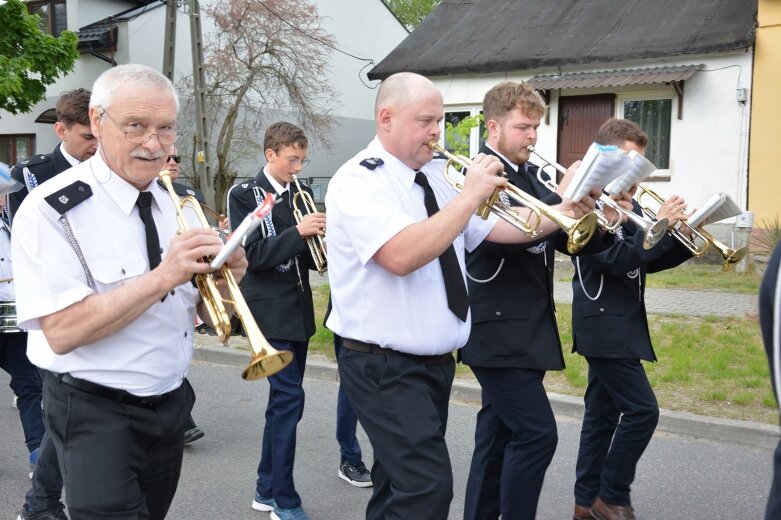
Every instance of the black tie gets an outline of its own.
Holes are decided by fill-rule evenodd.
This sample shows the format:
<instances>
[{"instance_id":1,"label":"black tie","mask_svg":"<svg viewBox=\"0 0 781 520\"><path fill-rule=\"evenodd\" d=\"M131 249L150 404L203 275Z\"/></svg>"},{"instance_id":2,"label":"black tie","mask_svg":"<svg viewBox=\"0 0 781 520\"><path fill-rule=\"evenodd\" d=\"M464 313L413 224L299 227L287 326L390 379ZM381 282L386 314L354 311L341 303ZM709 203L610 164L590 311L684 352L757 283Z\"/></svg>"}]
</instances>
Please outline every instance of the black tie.
<instances>
[{"instance_id":1,"label":"black tie","mask_svg":"<svg viewBox=\"0 0 781 520\"><path fill-rule=\"evenodd\" d=\"M449 309L462 321L466 320L469 306L467 293L462 274L454 248L452 244L438 257L444 280ZM415 183L421 186L424 192L424 203L429 217L438 212L439 208L433 191L424 173L417 171L415 178Z\"/></svg>"},{"instance_id":2,"label":"black tie","mask_svg":"<svg viewBox=\"0 0 781 520\"><path fill-rule=\"evenodd\" d=\"M161 263L161 256L159 238L152 214L151 209L152 196L151 192L144 192L140 192L136 204L139 209L139 214L141 219L144 224L147 244L147 252L151 271Z\"/></svg>"}]
</instances>

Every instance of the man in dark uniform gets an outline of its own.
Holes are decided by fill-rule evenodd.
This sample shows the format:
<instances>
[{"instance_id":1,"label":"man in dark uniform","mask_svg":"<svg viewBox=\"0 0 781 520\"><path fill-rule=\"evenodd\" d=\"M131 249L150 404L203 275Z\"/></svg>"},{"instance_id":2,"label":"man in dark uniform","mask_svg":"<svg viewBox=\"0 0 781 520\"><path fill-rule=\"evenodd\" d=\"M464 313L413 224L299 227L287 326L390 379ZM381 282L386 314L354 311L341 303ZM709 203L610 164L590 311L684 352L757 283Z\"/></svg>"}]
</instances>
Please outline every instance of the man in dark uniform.
<instances>
[{"instance_id":1,"label":"man in dark uniform","mask_svg":"<svg viewBox=\"0 0 781 520\"><path fill-rule=\"evenodd\" d=\"M284 369L268 378L270 388L253 509L261 511L271 511L272 520L304 520L308 518L301 505L301 499L295 489L293 478L297 424L302 417L304 405L303 379L309 338L315 333L312 293L309 283L309 270L316 268L304 238L324 233L325 213L307 213L297 225L292 206L297 189L294 179L307 162L308 141L303 131L291 123L279 122L271 125L266 132L264 142L266 165L251 182L233 186L228 193L228 216L234 230L248 214L255 209L269 192L278 199L271 213L257 231L247 238L244 245L249 263L247 275L241 286L250 309L261 330L275 349L293 351L295 360Z\"/></svg>"},{"instance_id":2,"label":"man in dark uniform","mask_svg":"<svg viewBox=\"0 0 781 520\"><path fill-rule=\"evenodd\" d=\"M60 142L50 154L36 155L19 162L11 171L12 177L24 184L24 188L9 195L9 212L12 218L29 192L45 181L91 157L96 153L97 140L91 131L88 112L89 108L90 91L81 88L64 93L60 97L55 107L57 122L53 125ZM54 448L46 434L38 450L32 482L19 516L20 520L33 519L37 520L60 519L66 518L61 501L62 481Z\"/></svg>"},{"instance_id":3,"label":"man in dark uniform","mask_svg":"<svg viewBox=\"0 0 781 520\"><path fill-rule=\"evenodd\" d=\"M607 249L596 254L572 259L576 269L573 279L573 350L586 357L589 365L588 384L584 398L585 408L576 471L574 519L622 520L635 518L630 499L630 486L634 478L637 463L653 435L658 419L658 404L641 362L656 360L650 339L644 300L646 273L659 271L677 266L693 255L680 241L667 234L650 250L643 249L644 232L631 223L624 223L614 234L606 235ZM628 120L609 119L598 131L598 144L617 146L625 151L644 152L649 139L639 126ZM658 219L667 218L671 226L685 219L686 203L674 194L658 210ZM642 216L639 205L626 193L619 204Z\"/></svg>"},{"instance_id":4,"label":"man in dark uniform","mask_svg":"<svg viewBox=\"0 0 781 520\"><path fill-rule=\"evenodd\" d=\"M9 208L13 218L22 201L33 188L94 155L97 147L97 141L90 128L88 113L90 91L80 88L61 95L55 107L57 122L53 125L60 142L50 154L35 155L19 162L11 171L12 177L25 185L25 188L10 195L9 200Z\"/></svg>"},{"instance_id":5,"label":"man in dark uniform","mask_svg":"<svg viewBox=\"0 0 781 520\"><path fill-rule=\"evenodd\" d=\"M777 403L781 401L781 348L781 276L779 271L781 263L781 243L775 247L762 282L759 295L759 306L761 330L770 368L771 380ZM765 516L765 520L775 520L781 517L781 441L779 441L774 453L773 460L774 472Z\"/></svg>"},{"instance_id":6,"label":"man in dark uniform","mask_svg":"<svg viewBox=\"0 0 781 520\"><path fill-rule=\"evenodd\" d=\"M509 245L484 242L467 256L468 287L472 314L472 330L468 341L461 351L461 360L471 367L482 387L482 407L477 416L474 450L466 490L464 519L479 520L502 518L534 519L546 470L556 450L557 434L555 419L543 385L544 372L564 368L553 297L553 272L555 249L566 252L566 233L558 231L544 239L527 244ZM550 205L558 204L563 199L536 180L537 167L527 162L529 156L528 145L536 143L536 132L546 108L542 99L528 83L503 82L488 90L482 104L489 139L479 152L500 157L509 183ZM562 193L575 171L572 167L558 189ZM602 247L596 233L586 250Z\"/></svg>"}]
</instances>

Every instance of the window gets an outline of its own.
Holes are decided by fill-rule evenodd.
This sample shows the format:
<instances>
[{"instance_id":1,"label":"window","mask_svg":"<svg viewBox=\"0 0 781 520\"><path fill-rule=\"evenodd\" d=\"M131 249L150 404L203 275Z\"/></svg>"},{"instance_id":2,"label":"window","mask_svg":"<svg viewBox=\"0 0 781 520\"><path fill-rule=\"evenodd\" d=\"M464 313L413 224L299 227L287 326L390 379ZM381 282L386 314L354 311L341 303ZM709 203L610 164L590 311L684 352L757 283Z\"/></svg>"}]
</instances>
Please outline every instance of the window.
<instances>
[{"instance_id":1,"label":"window","mask_svg":"<svg viewBox=\"0 0 781 520\"><path fill-rule=\"evenodd\" d=\"M445 147L449 152L470 157L476 155L485 141L485 128L484 123L481 118L477 129L473 128L468 132L464 129L455 130L457 126L470 116L473 117L483 113L478 109L471 110L445 111L444 124L443 134Z\"/></svg>"},{"instance_id":2,"label":"window","mask_svg":"<svg viewBox=\"0 0 781 520\"><path fill-rule=\"evenodd\" d=\"M28 11L32 14L38 14L40 17L40 22L41 29L56 37L58 37L67 27L66 5L65 0L51 0L47 1L36 1L28 2Z\"/></svg>"},{"instance_id":3,"label":"window","mask_svg":"<svg viewBox=\"0 0 781 520\"><path fill-rule=\"evenodd\" d=\"M669 170L670 156L670 140L672 105L672 99L623 100L623 117L637 123L649 135L649 142L645 155L659 170Z\"/></svg>"},{"instance_id":4,"label":"window","mask_svg":"<svg viewBox=\"0 0 781 520\"><path fill-rule=\"evenodd\" d=\"M0 161L12 166L21 160L30 156L33 152L35 141L35 134L28 135L0 135Z\"/></svg>"}]
</instances>

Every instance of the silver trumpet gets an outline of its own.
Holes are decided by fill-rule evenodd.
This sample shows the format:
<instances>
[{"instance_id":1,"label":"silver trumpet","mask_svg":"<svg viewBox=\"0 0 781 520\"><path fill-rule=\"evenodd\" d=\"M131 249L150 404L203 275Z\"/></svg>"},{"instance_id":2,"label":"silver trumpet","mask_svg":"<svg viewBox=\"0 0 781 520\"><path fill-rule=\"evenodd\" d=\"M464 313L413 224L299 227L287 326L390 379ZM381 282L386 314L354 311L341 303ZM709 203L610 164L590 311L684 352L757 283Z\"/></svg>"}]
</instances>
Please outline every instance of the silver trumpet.
<instances>
[{"instance_id":1,"label":"silver trumpet","mask_svg":"<svg viewBox=\"0 0 781 520\"><path fill-rule=\"evenodd\" d=\"M655 246L664 235L667 230L669 223L666 218L659 220L648 220L621 206L606 194L602 193L599 200L614 211L620 216L612 223L601 210L595 210L600 228L607 231L614 232L621 224L621 217L625 217L637 227L644 232L643 248L647 250ZM542 174L545 168L550 167L564 175L568 171L560 164L545 159L536 152L534 145L527 145L528 150L539 160L537 175L538 181L552 191L556 191L558 186L553 180L556 175L549 175L549 180L543 179Z\"/></svg>"}]
</instances>

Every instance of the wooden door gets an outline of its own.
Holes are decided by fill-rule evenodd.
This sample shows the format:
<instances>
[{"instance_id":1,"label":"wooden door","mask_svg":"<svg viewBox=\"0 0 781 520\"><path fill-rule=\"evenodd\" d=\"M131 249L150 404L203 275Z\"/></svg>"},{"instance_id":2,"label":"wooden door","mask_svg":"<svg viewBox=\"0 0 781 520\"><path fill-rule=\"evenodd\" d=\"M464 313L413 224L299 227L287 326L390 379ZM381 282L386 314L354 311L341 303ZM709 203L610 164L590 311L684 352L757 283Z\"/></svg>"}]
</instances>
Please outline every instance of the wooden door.
<instances>
[{"instance_id":1,"label":"wooden door","mask_svg":"<svg viewBox=\"0 0 781 520\"><path fill-rule=\"evenodd\" d=\"M615 94L603 94L599 95L559 97L559 108L557 160L561 165L568 167L577 160L581 160L594 139L600 126L614 114Z\"/></svg>"}]
</instances>

